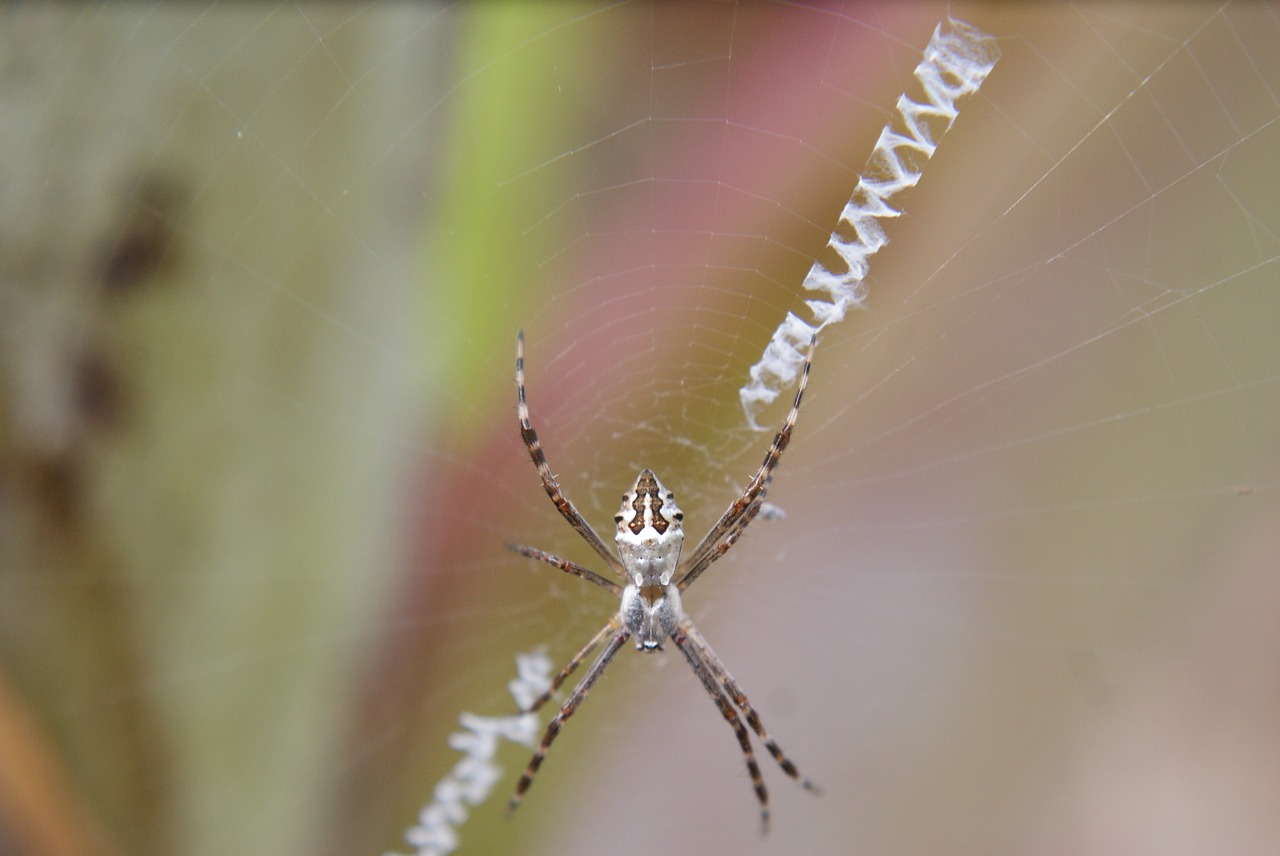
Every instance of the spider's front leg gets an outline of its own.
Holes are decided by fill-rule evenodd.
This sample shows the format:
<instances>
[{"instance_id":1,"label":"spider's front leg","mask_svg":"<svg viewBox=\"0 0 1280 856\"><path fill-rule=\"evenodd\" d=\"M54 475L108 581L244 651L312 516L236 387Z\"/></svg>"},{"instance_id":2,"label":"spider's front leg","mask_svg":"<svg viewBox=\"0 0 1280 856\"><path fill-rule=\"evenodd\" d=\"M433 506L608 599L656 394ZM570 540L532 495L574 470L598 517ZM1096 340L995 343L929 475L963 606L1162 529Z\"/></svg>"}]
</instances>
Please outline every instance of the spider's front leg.
<instances>
[{"instance_id":1,"label":"spider's front leg","mask_svg":"<svg viewBox=\"0 0 1280 856\"><path fill-rule=\"evenodd\" d=\"M622 587L586 568L537 548L522 545L508 544L508 549L527 557L536 559L570 574L594 583L617 595L621 595ZM563 683L578 667L585 658L596 648L606 635L618 628L620 619L616 618L607 624L585 645L570 660L557 675L547 690L534 701L523 713L533 713L542 707L558 690Z\"/></svg>"},{"instance_id":2,"label":"spider's front leg","mask_svg":"<svg viewBox=\"0 0 1280 856\"><path fill-rule=\"evenodd\" d=\"M729 672L720 658L694 625L686 620L682 626L691 644L697 648L702 659L727 697L740 709L748 724L763 743L780 768L790 777L800 783L803 788L819 795L821 790L800 774L798 769L766 731L762 721L746 695Z\"/></svg>"},{"instance_id":3,"label":"spider's front leg","mask_svg":"<svg viewBox=\"0 0 1280 856\"><path fill-rule=\"evenodd\" d=\"M578 707L586 698L594 684L630 636L629 629L622 627L615 631L609 642L583 678L547 726L540 744L529 762L510 799L507 809L508 817L519 807L525 793L532 783L552 743L560 732L564 721L571 717ZM615 617L605 629L619 627L621 623L620 617ZM598 634L588 646L592 647L602 634Z\"/></svg>"},{"instance_id":4,"label":"spider's front leg","mask_svg":"<svg viewBox=\"0 0 1280 856\"><path fill-rule=\"evenodd\" d=\"M724 693L699 652L698 647L686 634L683 629L679 629L670 637L681 651L726 721L734 731L745 761L760 806L762 831L767 833L769 825L769 804L768 793L746 729L734 707Z\"/></svg>"},{"instance_id":5,"label":"spider's front leg","mask_svg":"<svg viewBox=\"0 0 1280 856\"><path fill-rule=\"evenodd\" d=\"M536 713L552 697L556 694L562 685L601 642L605 637L618 630L621 625L621 617L616 617L605 625L569 660L551 682L547 690L532 702L529 707L521 711L522 714Z\"/></svg>"}]
</instances>

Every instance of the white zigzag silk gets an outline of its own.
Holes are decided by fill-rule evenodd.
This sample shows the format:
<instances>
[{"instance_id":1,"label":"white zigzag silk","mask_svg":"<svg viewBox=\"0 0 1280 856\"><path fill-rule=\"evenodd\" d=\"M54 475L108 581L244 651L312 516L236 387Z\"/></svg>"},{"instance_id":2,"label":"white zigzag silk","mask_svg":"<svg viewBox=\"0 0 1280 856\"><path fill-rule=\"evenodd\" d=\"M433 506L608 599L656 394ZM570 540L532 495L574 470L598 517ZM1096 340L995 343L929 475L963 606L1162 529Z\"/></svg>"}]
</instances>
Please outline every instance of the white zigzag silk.
<instances>
[{"instance_id":1,"label":"white zigzag silk","mask_svg":"<svg viewBox=\"0 0 1280 856\"><path fill-rule=\"evenodd\" d=\"M924 99L920 103L902 94L897 103L897 113L883 129L864 170L824 250L811 267L803 283L804 292L815 295L805 301L812 319L808 322L790 311L776 330L758 362L750 370L750 381L740 389L740 399L750 426L763 431L754 418L758 410L793 385L812 336L829 325L841 321L850 307L861 307L866 295L865 282L870 257L889 241L879 221L900 215L886 200L919 182L923 169L958 114L958 102L977 91L1000 57L995 39L963 21L951 19L937 26L914 74L923 89Z\"/></svg>"}]
</instances>

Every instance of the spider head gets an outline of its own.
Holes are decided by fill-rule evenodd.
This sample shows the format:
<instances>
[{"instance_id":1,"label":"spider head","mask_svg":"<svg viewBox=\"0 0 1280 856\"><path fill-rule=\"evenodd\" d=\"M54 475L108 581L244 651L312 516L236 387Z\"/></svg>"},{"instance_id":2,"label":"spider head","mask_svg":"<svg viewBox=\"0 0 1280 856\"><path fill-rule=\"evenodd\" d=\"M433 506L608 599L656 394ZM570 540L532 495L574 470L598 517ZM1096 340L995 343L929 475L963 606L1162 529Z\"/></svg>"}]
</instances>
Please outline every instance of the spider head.
<instances>
[{"instance_id":1,"label":"spider head","mask_svg":"<svg viewBox=\"0 0 1280 856\"><path fill-rule=\"evenodd\" d=\"M614 518L617 525L616 540L619 556L630 582L638 586L666 586L670 583L679 560L683 539L683 513L675 503L674 494L663 485L651 470L645 468L639 474L632 488L624 495L621 508Z\"/></svg>"}]
</instances>

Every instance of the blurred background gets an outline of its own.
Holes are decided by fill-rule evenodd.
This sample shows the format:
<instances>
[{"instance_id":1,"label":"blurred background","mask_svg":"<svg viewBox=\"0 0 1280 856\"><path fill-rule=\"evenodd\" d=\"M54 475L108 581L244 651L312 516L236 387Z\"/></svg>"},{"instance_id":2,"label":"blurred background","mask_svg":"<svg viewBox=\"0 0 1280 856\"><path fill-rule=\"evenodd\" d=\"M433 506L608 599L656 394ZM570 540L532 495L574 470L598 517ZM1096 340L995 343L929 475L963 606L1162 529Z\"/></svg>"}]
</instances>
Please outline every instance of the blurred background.
<instances>
[{"instance_id":1,"label":"blurred background","mask_svg":"<svg viewBox=\"0 0 1280 856\"><path fill-rule=\"evenodd\" d=\"M872 264L867 308L823 334L799 427L769 492L787 518L758 521L685 601L784 749L825 792L814 799L762 758L774 813L766 840L734 739L680 657L621 654L557 743L517 816L501 814L528 751L508 744L494 794L459 831L463 853L1160 853L1274 853L1280 841L1280 506L1280 97L1280 16L1272 4L622 4L12 5L0 14L0 854L379 854L395 848L458 755L445 743L462 713L507 715L516 653L538 649L563 663L617 608L602 591L504 550L514 540L599 567L544 495L516 431L512 375L516 330L525 330L530 408L564 490L607 539L619 496L646 465L675 491L697 538L752 474L772 434L750 431L736 394L784 314L804 309L800 284L835 222L936 25L951 14L997 37L1003 58L940 145ZM760 416L780 424L785 399Z\"/></svg>"}]
</instances>

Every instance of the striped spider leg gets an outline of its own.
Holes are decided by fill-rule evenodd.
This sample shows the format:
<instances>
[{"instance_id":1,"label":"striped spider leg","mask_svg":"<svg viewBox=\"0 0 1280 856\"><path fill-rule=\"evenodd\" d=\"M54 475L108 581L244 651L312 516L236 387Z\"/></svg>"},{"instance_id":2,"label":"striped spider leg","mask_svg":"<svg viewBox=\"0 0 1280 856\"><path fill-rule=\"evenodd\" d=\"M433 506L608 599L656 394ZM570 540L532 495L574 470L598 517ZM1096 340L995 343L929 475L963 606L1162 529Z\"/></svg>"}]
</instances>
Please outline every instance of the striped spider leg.
<instances>
[{"instance_id":1,"label":"striped spider leg","mask_svg":"<svg viewBox=\"0 0 1280 856\"><path fill-rule=\"evenodd\" d=\"M566 719L572 716L622 646L633 636L638 650L650 653L662 650L667 638L677 646L736 736L760 807L762 830L769 828L769 796L749 737L752 731L784 772L808 790L817 792L769 735L749 700L684 610L680 595L714 562L725 555L759 513L774 469L791 438L807 383L816 338L811 340L792 407L755 475L684 562L680 560L684 536L683 513L670 492L647 467L640 472L615 516L617 558L608 551L602 540L566 497L554 478L530 420L525 391L522 331L517 340L516 379L520 433L545 489L558 511L623 580L621 585L583 566L530 546L508 545L509 549L596 584L620 598L620 609L562 668L549 687L525 712L537 711L603 642L602 650L551 721L509 800L508 815L518 807Z\"/></svg>"},{"instance_id":2,"label":"striped spider leg","mask_svg":"<svg viewBox=\"0 0 1280 856\"><path fill-rule=\"evenodd\" d=\"M521 436L533 462L538 470L544 489L560 513L597 554L601 556L614 572L621 573L622 567L595 531L570 501L563 494L549 466L537 435L531 423L526 400L523 365L523 330L518 333L516 366L517 408Z\"/></svg>"},{"instance_id":3,"label":"striped spider leg","mask_svg":"<svg viewBox=\"0 0 1280 856\"><path fill-rule=\"evenodd\" d=\"M798 415L803 396L808 383L811 362L816 342L816 334L811 338L794 400L782 428L772 442L758 471L748 483L742 495L731 504L695 548L686 564L684 572L678 584L681 591L687 589L709 565L724 555L759 512L772 476L772 472L789 443Z\"/></svg>"}]
</instances>

